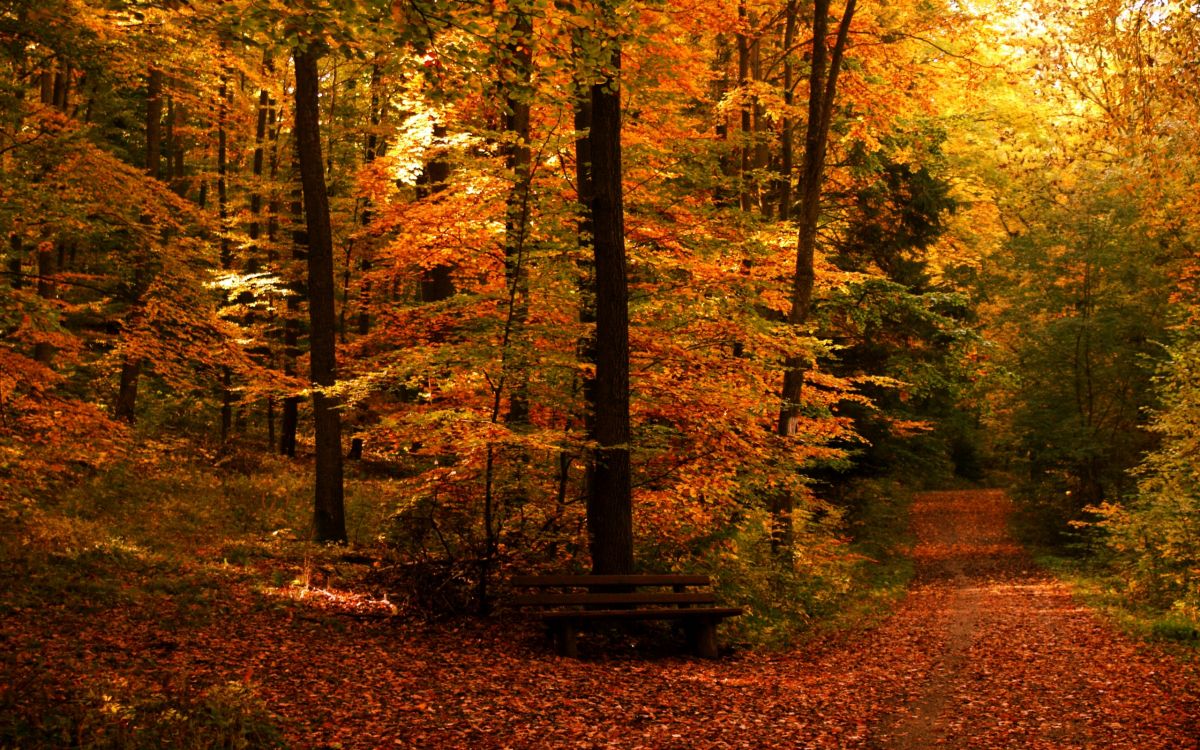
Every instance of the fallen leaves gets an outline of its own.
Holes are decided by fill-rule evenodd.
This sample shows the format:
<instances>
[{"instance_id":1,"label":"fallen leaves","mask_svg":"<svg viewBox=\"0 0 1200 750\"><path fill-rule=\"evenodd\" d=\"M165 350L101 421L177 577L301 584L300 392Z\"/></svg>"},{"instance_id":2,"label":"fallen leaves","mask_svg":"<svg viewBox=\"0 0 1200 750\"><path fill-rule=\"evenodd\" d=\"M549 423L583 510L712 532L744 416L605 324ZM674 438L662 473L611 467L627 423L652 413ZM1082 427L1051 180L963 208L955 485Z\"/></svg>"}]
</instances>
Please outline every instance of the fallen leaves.
<instances>
[{"instance_id":1,"label":"fallen leaves","mask_svg":"<svg viewBox=\"0 0 1200 750\"><path fill-rule=\"evenodd\" d=\"M206 616L163 596L89 615L63 605L0 615L0 638L17 658L5 660L5 682L59 693L79 681L119 680L151 691L250 682L296 747L379 748L774 748L1196 748L1200 694L1195 671L1148 647L1127 641L1074 602L1065 588L1034 568L1005 535L1007 501L1001 493L925 494L915 507L917 581L894 615L870 631L835 634L787 653L743 653L715 662L661 656L645 661L627 649L592 650L589 660L560 659L546 648L531 624L520 619L431 625L391 616L383 602L351 592L309 590L303 597L257 588L251 574L231 572L219 590L220 602Z\"/></svg>"}]
</instances>

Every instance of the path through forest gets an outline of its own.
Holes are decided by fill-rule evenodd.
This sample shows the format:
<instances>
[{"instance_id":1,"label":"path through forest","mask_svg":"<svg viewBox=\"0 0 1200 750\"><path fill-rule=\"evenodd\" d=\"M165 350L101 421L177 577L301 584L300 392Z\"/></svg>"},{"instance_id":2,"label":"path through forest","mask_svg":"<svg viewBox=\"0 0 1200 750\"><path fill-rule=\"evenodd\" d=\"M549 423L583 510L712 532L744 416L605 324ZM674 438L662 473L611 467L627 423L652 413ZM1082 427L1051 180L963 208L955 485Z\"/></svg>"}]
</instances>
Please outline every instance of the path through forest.
<instances>
[{"instance_id":1,"label":"path through forest","mask_svg":"<svg viewBox=\"0 0 1200 750\"><path fill-rule=\"evenodd\" d=\"M1066 587L1035 567L1008 535L1006 520L1010 503L1001 491L926 493L914 506L916 579L900 612L875 635L905 641L920 631L935 639L934 659L920 680L918 696L874 725L870 744L881 748L980 747L1046 747L1182 748L1200 746L1200 725L1195 678L1186 678L1174 663L1128 641L1072 599Z\"/></svg>"},{"instance_id":2,"label":"path through forest","mask_svg":"<svg viewBox=\"0 0 1200 750\"><path fill-rule=\"evenodd\" d=\"M24 694L68 695L73 686L118 684L150 691L247 680L278 716L295 746L326 748L864 748L880 750L927 748L1115 748L1177 750L1200 747L1200 683L1196 669L1120 635L1074 601L1063 586L1033 566L1006 533L1007 498L998 491L926 493L915 505L917 575L910 592L894 614L871 631L847 633L782 654L747 653L712 662L675 657L640 659L627 652L575 661L557 658L524 623L426 627L386 619L345 617L333 596L316 595L303 608L274 602L248 580L230 583L199 609L173 598L89 613L49 606L33 620L20 613L0 614L0 639L14 656L5 669Z\"/></svg>"}]
</instances>

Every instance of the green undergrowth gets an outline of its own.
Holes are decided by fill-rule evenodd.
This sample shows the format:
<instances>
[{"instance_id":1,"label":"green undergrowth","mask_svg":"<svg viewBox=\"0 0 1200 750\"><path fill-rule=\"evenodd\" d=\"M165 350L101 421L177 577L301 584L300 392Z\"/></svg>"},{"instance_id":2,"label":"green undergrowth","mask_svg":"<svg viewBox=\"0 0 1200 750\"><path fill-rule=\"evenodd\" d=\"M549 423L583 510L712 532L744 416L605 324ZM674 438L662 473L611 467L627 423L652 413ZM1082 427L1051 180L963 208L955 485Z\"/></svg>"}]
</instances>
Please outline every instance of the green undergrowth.
<instances>
[{"instance_id":1,"label":"green undergrowth","mask_svg":"<svg viewBox=\"0 0 1200 750\"><path fill-rule=\"evenodd\" d=\"M818 527L797 539L797 564L793 570L783 571L768 559L771 553L760 543L757 559L721 560L712 571L721 600L743 606L747 613L726 623L727 638L745 647L773 650L787 648L830 632L871 627L892 611L906 589L913 572L909 518L911 494L892 482L860 482L838 503L842 515L830 516L826 522L837 527L838 536Z\"/></svg>"},{"instance_id":2,"label":"green undergrowth","mask_svg":"<svg viewBox=\"0 0 1200 750\"><path fill-rule=\"evenodd\" d=\"M307 569L324 566L346 549L320 547L304 541L312 500L304 467L272 461L268 470L247 474L188 460L121 465L44 498L1 506L5 532L0 535L0 616L5 622L4 634L34 645L43 619L104 618L107 612L130 611L160 633L203 627L246 604L233 601L235 584L243 592L297 585ZM38 653L28 647L0 659L0 749L57 747L130 749L153 748L271 748L284 746L277 723L249 684L173 685L142 684L110 671L70 673L71 664L37 665ZM366 526L369 506L361 496L347 498L353 521ZM294 607L288 598L251 595L252 606Z\"/></svg>"},{"instance_id":3,"label":"green undergrowth","mask_svg":"<svg viewBox=\"0 0 1200 750\"><path fill-rule=\"evenodd\" d=\"M267 708L251 684L234 682L194 692L182 688L167 694L157 690L135 690L121 681L112 681L102 685L87 685L68 689L65 693L35 684L11 685L0 692L0 748L77 748L81 750L255 750L287 747L275 716Z\"/></svg>"},{"instance_id":4,"label":"green undergrowth","mask_svg":"<svg viewBox=\"0 0 1200 750\"><path fill-rule=\"evenodd\" d=\"M1098 612L1124 632L1138 639L1168 645L1179 654L1190 659L1200 658L1200 623L1182 613L1168 610L1135 601L1124 594L1124 587L1120 578L1105 561L1092 557L1073 557L1042 548L1034 550L1036 562L1070 586L1073 594L1088 607Z\"/></svg>"},{"instance_id":5,"label":"green undergrowth","mask_svg":"<svg viewBox=\"0 0 1200 750\"><path fill-rule=\"evenodd\" d=\"M1011 532L1030 553L1037 563L1069 586L1076 598L1132 637L1171 646L1186 658L1200 657L1200 622L1188 614L1133 597L1097 527L1093 525L1064 526L1060 519L1046 512L1048 503L1018 495L1016 510L1010 520Z\"/></svg>"}]
</instances>

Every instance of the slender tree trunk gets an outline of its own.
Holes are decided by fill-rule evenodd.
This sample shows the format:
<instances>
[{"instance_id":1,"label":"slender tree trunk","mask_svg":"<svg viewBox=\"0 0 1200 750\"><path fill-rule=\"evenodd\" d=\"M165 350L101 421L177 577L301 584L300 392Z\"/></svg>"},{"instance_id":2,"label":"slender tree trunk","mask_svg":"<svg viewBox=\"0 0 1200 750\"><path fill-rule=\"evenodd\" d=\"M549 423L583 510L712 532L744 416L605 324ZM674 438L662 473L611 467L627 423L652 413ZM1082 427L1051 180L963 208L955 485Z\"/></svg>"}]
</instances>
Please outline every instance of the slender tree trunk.
<instances>
[{"instance_id":1,"label":"slender tree trunk","mask_svg":"<svg viewBox=\"0 0 1200 750\"><path fill-rule=\"evenodd\" d=\"M738 172L738 165L734 164L733 152L728 148L729 134L728 114L718 112L715 127L715 134L723 148L720 158L720 170L725 179L714 193L714 201L718 206L729 207L734 205L741 190L731 192L729 188ZM714 100L718 102L723 101L729 90L731 83L728 70L731 62L731 49L726 35L722 34L716 37L716 51L714 63L719 74L714 77Z\"/></svg>"},{"instance_id":2,"label":"slender tree trunk","mask_svg":"<svg viewBox=\"0 0 1200 750\"><path fill-rule=\"evenodd\" d=\"M340 419L335 399L323 390L336 384L335 326L336 320L332 236L324 171L322 167L319 116L319 83L316 51L311 45L295 51L296 98L295 133L309 239L308 268L311 379L315 384L313 406L316 437L316 471L313 537L318 541L346 542L347 537L345 530Z\"/></svg>"},{"instance_id":3,"label":"slender tree trunk","mask_svg":"<svg viewBox=\"0 0 1200 750\"><path fill-rule=\"evenodd\" d=\"M268 161L269 165L270 190L267 205L266 237L267 241L266 259L268 266L272 271L276 271L279 256L277 246L279 230L279 216L282 208L278 187L280 127L277 102L271 97L268 103L267 124L270 146ZM268 449L273 450L276 445L276 398L268 395L267 406ZM269 316L268 332L273 336L276 330L275 313L276 304L272 304ZM267 72L274 73L274 66L269 64ZM275 363L272 350L271 363ZM294 457L294 436L292 443Z\"/></svg>"},{"instance_id":4,"label":"slender tree trunk","mask_svg":"<svg viewBox=\"0 0 1200 750\"><path fill-rule=\"evenodd\" d=\"M587 507L593 573L628 573L634 570L630 457L628 299L624 236L621 143L621 103L619 85L621 50L614 40L604 81L591 86L592 115L590 141L593 190L591 210L595 272L596 322L595 434L598 443Z\"/></svg>"},{"instance_id":5,"label":"slender tree trunk","mask_svg":"<svg viewBox=\"0 0 1200 750\"><path fill-rule=\"evenodd\" d=\"M148 175L156 179L160 177L161 164L163 75L161 70L152 67L148 73L145 127L146 139L145 168ZM135 355L125 355L122 360L118 384L118 391L114 407L115 417L131 424L135 422L139 381L143 366L142 358ZM137 316L144 284L144 273L138 272L135 279L134 308L130 315L131 321Z\"/></svg>"},{"instance_id":6,"label":"slender tree trunk","mask_svg":"<svg viewBox=\"0 0 1200 750\"><path fill-rule=\"evenodd\" d=\"M796 265L792 284L791 307L787 320L792 327L799 328L806 323L811 312L813 289L815 279L814 262L826 152L838 76L857 0L848 0L832 51L827 50L829 0L815 0L810 77L810 94L801 179L801 192ZM776 431L781 437L792 437L796 433L802 397L806 363L800 357L789 357L786 362L781 394L781 406ZM773 516L773 546L790 554L793 539L792 516L794 499L788 491L773 494L770 510Z\"/></svg>"},{"instance_id":7,"label":"slender tree trunk","mask_svg":"<svg viewBox=\"0 0 1200 750\"><path fill-rule=\"evenodd\" d=\"M518 337L523 330L528 316L528 273L524 261L527 248L530 221L531 175L530 121L533 42L532 10L527 3L515 3L510 11L513 15L513 39L508 46L509 65L514 81L505 86L505 105L504 129L513 141L507 145L506 165L514 181L506 199L505 272L509 295L511 330ZM529 422L529 395L527 372L523 362L517 361L514 366L507 423L523 425ZM506 356L506 362L512 362L511 356Z\"/></svg>"},{"instance_id":8,"label":"slender tree trunk","mask_svg":"<svg viewBox=\"0 0 1200 750\"><path fill-rule=\"evenodd\" d=\"M778 188L779 202L779 218L784 221L790 220L792 204L792 171L794 167L794 119L789 109L794 105L794 69L792 61L791 49L795 42L798 17L799 0L791 0L787 3L783 41L784 56L783 65L783 84L785 108L782 120L781 136L780 175Z\"/></svg>"},{"instance_id":9,"label":"slender tree trunk","mask_svg":"<svg viewBox=\"0 0 1200 750\"><path fill-rule=\"evenodd\" d=\"M146 138L145 168L148 175L156 179L160 178L161 166L162 123L163 105L163 72L157 68L151 68L148 75L147 90L147 104L145 128Z\"/></svg>"},{"instance_id":10,"label":"slender tree trunk","mask_svg":"<svg viewBox=\"0 0 1200 750\"><path fill-rule=\"evenodd\" d=\"M24 245L22 237L18 234L14 232L9 236L10 244L10 255L8 259L9 281L9 285L11 289L16 290L21 289L24 285L23 267L24 249Z\"/></svg>"},{"instance_id":11,"label":"slender tree trunk","mask_svg":"<svg viewBox=\"0 0 1200 750\"><path fill-rule=\"evenodd\" d=\"M751 167L756 177L754 183L754 196L760 210L769 221L774 211L771 189L773 185L761 177L766 174L770 159L769 139L770 119L766 113L766 109L759 97L755 95L752 102L752 113L753 117L751 150L752 156ZM750 44L750 77L753 84L763 81L761 33L757 33ZM752 15L751 20L753 25L755 19Z\"/></svg>"},{"instance_id":12,"label":"slender tree trunk","mask_svg":"<svg viewBox=\"0 0 1200 750\"><path fill-rule=\"evenodd\" d=\"M172 109L171 117L173 134L169 173L172 190L181 197L186 197L188 190L188 183L186 177L186 142L182 130L183 126L187 121L187 109L182 103L175 103Z\"/></svg>"},{"instance_id":13,"label":"slender tree trunk","mask_svg":"<svg viewBox=\"0 0 1200 750\"><path fill-rule=\"evenodd\" d=\"M38 276L36 288L39 297L49 303L57 296L56 285L54 281L56 273L56 256L54 247L49 241L39 244L36 255ZM55 351L54 346L47 342L38 342L34 344L33 358L38 362L48 366L52 364Z\"/></svg>"},{"instance_id":14,"label":"slender tree trunk","mask_svg":"<svg viewBox=\"0 0 1200 750\"><path fill-rule=\"evenodd\" d=\"M227 179L228 167L228 133L227 124L230 95L228 72L223 69L218 93L217 142L217 194L220 237L219 244L219 256L221 269L226 272L231 271L233 266L233 254L230 236L231 229L229 219ZM222 402L220 420L221 438L222 442L228 440L233 426L233 410L234 400L232 388L232 370L228 367L223 367L221 379L222 383Z\"/></svg>"},{"instance_id":15,"label":"slender tree trunk","mask_svg":"<svg viewBox=\"0 0 1200 750\"><path fill-rule=\"evenodd\" d=\"M450 174L450 164L442 146L446 136L446 127L440 123L433 126L433 139L439 144L438 149L427 164L418 182L417 190L418 198L423 199L438 194L444 190ZM442 263L424 272L421 282L421 300L425 302L434 302L448 299L455 294L453 278L453 265Z\"/></svg>"},{"instance_id":16,"label":"slender tree trunk","mask_svg":"<svg viewBox=\"0 0 1200 750\"><path fill-rule=\"evenodd\" d=\"M751 189L752 181L751 171L752 165L753 134L752 129L752 110L750 88L750 23L745 0L739 0L737 9L739 28L736 38L739 94L740 131L739 160L739 203L742 210L749 212L752 207Z\"/></svg>"},{"instance_id":17,"label":"slender tree trunk","mask_svg":"<svg viewBox=\"0 0 1200 750\"><path fill-rule=\"evenodd\" d=\"M302 300L307 299L308 291L299 268L301 262L307 265L308 253L308 232L304 225L304 206L302 189L299 183L299 169L295 149L293 149L293 185L290 207L292 226L292 263L289 272L291 278L289 292L285 300L285 317L283 327L283 370L285 375L296 375L296 361L300 354L299 344L300 334L300 311ZM281 413L280 436L280 453L289 457L295 457L297 440L299 396L290 395L284 398Z\"/></svg>"},{"instance_id":18,"label":"slender tree trunk","mask_svg":"<svg viewBox=\"0 0 1200 750\"><path fill-rule=\"evenodd\" d=\"M527 2L514 2L508 10L512 21L511 38L506 44L500 87L505 103L503 128L510 139L505 146L505 165L514 180L506 199L506 227L504 245L506 288L506 306L505 325L501 343L501 375L493 390L492 423L500 421L502 400L506 389L510 392L509 409L503 420L510 425L523 426L529 423L528 381L524 362L514 356L514 341L522 334L528 315L528 289L525 265L529 228L531 176L530 126L533 34L532 9ZM497 447L489 443L485 463L484 513L484 552L481 557L477 594L480 614L487 615L491 607L488 585L498 548L502 519L499 511L495 486ZM523 466L528 462L527 452L517 449L514 463ZM513 493L519 497L523 490Z\"/></svg>"},{"instance_id":19,"label":"slender tree trunk","mask_svg":"<svg viewBox=\"0 0 1200 750\"><path fill-rule=\"evenodd\" d=\"M583 332L577 344L577 356L581 365L580 390L583 402L582 421L586 438L589 442L596 443L595 418L597 399L595 373L596 351L595 325L596 321L595 282L595 270L592 242L593 227L592 214L594 187L592 172L592 99L591 84L584 79L575 81L573 123L576 133L574 146L578 220L578 239L580 251L577 262L578 279L577 288L579 297L578 316ZM592 498L595 462L590 455L585 463L582 489L584 498ZM560 496L565 500L571 457L564 451L560 458ZM575 38L573 42L576 58L583 59L581 40Z\"/></svg>"},{"instance_id":20,"label":"slender tree trunk","mask_svg":"<svg viewBox=\"0 0 1200 750\"><path fill-rule=\"evenodd\" d=\"M382 69L377 55L372 65L370 84L370 112L369 119L370 129L367 135L364 157L364 164L370 164L375 161L379 148L379 128L381 120L381 109ZM371 302L371 288L368 276L372 266L371 256L367 251L360 252L359 269L362 279L360 283L359 306L356 329L358 334L362 336L369 334L371 322L370 308ZM371 223L373 216L371 201L366 198L361 215L361 224L365 227Z\"/></svg>"}]
</instances>

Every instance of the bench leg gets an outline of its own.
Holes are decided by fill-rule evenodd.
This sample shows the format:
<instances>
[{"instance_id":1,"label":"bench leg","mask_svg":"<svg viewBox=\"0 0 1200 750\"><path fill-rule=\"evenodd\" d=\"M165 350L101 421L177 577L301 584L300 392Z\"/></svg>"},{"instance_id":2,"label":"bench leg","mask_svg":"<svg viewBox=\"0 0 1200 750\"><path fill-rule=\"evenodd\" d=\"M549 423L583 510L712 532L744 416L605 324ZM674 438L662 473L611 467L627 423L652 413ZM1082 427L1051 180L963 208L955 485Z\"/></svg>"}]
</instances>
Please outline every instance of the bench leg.
<instances>
[{"instance_id":1,"label":"bench leg","mask_svg":"<svg viewBox=\"0 0 1200 750\"><path fill-rule=\"evenodd\" d=\"M577 631L574 623L563 619L553 624L553 637L557 653L562 656L573 658L578 658Z\"/></svg>"},{"instance_id":2,"label":"bench leg","mask_svg":"<svg viewBox=\"0 0 1200 750\"><path fill-rule=\"evenodd\" d=\"M699 657L709 659L716 659L719 654L717 635L717 623L712 620L705 620L691 624L688 628L690 644L693 652Z\"/></svg>"}]
</instances>

